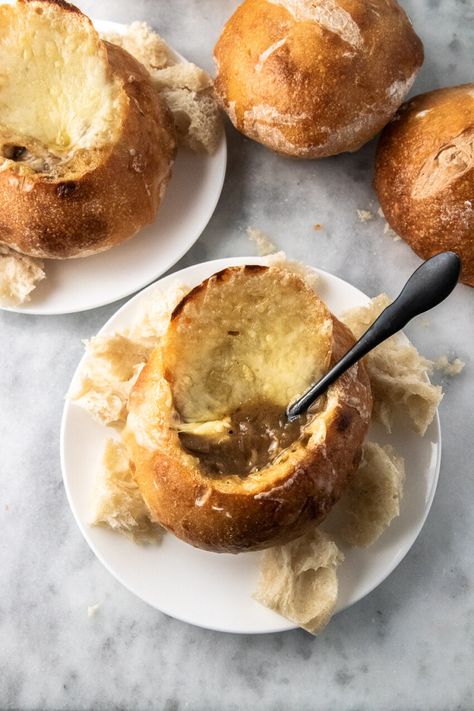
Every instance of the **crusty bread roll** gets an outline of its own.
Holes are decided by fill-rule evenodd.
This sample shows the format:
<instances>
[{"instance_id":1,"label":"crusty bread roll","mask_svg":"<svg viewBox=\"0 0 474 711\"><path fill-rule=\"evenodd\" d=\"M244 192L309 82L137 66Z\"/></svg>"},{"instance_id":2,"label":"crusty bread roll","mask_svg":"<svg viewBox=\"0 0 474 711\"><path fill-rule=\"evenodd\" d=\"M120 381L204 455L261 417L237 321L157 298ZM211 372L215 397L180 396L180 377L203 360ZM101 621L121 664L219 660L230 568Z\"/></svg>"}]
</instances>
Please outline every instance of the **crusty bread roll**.
<instances>
[{"instance_id":1,"label":"crusty bread roll","mask_svg":"<svg viewBox=\"0 0 474 711\"><path fill-rule=\"evenodd\" d=\"M35 257L64 258L90 255L107 249L134 235L142 226L153 221L169 178L175 151L175 137L172 119L144 67L121 48L101 41L90 20L76 8L61 0L21 0L15 5L1 5L0 10L0 61L2 69L0 92L0 186L1 242L24 254Z\"/></svg>"},{"instance_id":2,"label":"crusty bread roll","mask_svg":"<svg viewBox=\"0 0 474 711\"><path fill-rule=\"evenodd\" d=\"M371 391L364 365L358 364L332 386L315 411L290 427L283 416L286 406L343 355L353 343L353 336L332 314L300 276L275 267L247 266L223 270L192 290L173 311L163 345L155 349L132 390L124 437L140 490L153 516L167 529L194 546L220 552L236 552L264 548L293 539L326 516L358 466L371 412Z\"/></svg>"},{"instance_id":3,"label":"crusty bread roll","mask_svg":"<svg viewBox=\"0 0 474 711\"><path fill-rule=\"evenodd\" d=\"M319 158L357 149L373 137L391 118L409 90L423 61L423 48L406 15L395 0L254 0L245 0L228 21L215 48L217 71L215 86L218 99L238 130L279 153L302 158Z\"/></svg>"},{"instance_id":4,"label":"crusty bread roll","mask_svg":"<svg viewBox=\"0 0 474 711\"><path fill-rule=\"evenodd\" d=\"M375 186L382 209L389 224L401 237L407 241L419 256L426 259L444 250L452 250L458 253L462 261L461 281L474 287L474 83L432 91L415 97L403 106L394 120L385 130L380 140L376 156Z\"/></svg>"}]
</instances>

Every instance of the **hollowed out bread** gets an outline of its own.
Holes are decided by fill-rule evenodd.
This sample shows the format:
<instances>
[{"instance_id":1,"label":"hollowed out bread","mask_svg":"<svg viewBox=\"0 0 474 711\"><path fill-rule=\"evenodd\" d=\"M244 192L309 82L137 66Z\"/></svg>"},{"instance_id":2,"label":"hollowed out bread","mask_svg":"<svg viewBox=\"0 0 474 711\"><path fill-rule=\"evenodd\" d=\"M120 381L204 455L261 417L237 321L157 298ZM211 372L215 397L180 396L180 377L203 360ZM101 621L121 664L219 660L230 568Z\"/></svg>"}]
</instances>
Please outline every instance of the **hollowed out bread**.
<instances>
[{"instance_id":1,"label":"hollowed out bread","mask_svg":"<svg viewBox=\"0 0 474 711\"><path fill-rule=\"evenodd\" d=\"M356 150L380 131L394 114L408 92L423 61L423 48L406 15L395 0L245 0L237 9L225 26L215 48L217 71L215 88L218 99L237 129L249 137L280 153L303 158L319 158L343 152Z\"/></svg>"},{"instance_id":2,"label":"hollowed out bread","mask_svg":"<svg viewBox=\"0 0 474 711\"><path fill-rule=\"evenodd\" d=\"M124 436L140 490L153 516L178 537L195 546L224 553L264 548L299 537L307 527L322 520L342 493L358 464L371 413L371 390L365 368L360 363L339 379L301 430L301 436L279 454L275 460L245 475L230 468L211 475L198 457L183 447L182 433L226 439L229 435L229 420L238 409L252 407L263 412L270 403L281 411L346 352L353 343L351 332L336 319L300 275L275 267L247 266L223 270L190 292L174 310L162 347L155 349L133 388L129 402L129 414Z\"/></svg>"},{"instance_id":3,"label":"hollowed out bread","mask_svg":"<svg viewBox=\"0 0 474 711\"><path fill-rule=\"evenodd\" d=\"M420 257L426 259L442 251L451 250L458 253L462 261L461 280L474 287L474 83L436 90L417 96L402 106L396 118L383 132L377 151L375 177L375 186L382 209L389 224L413 249Z\"/></svg>"},{"instance_id":4,"label":"hollowed out bread","mask_svg":"<svg viewBox=\"0 0 474 711\"><path fill-rule=\"evenodd\" d=\"M175 151L174 124L143 66L122 49L100 40L90 20L76 8L61 0L19 0L16 5L0 5L0 241L29 256L55 258L86 256L110 248L135 234L142 226L153 221L169 178Z\"/></svg>"}]
</instances>

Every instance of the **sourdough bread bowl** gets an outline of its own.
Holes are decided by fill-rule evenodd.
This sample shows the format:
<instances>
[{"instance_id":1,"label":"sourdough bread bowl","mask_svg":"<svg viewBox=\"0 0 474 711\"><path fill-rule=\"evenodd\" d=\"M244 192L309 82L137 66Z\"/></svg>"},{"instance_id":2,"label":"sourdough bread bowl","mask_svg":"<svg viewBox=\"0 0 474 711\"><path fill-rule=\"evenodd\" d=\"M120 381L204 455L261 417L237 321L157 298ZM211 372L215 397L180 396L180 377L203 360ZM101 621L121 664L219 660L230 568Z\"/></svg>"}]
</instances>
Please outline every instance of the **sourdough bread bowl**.
<instances>
[{"instance_id":1,"label":"sourdough bread bowl","mask_svg":"<svg viewBox=\"0 0 474 711\"><path fill-rule=\"evenodd\" d=\"M215 88L218 99L236 128L247 136L280 153L301 158L320 158L346 151L355 151L379 132L394 114L408 92L423 61L423 48L406 15L395 0L244 0L226 24L214 50L217 72Z\"/></svg>"},{"instance_id":2,"label":"sourdough bread bowl","mask_svg":"<svg viewBox=\"0 0 474 711\"><path fill-rule=\"evenodd\" d=\"M426 259L442 251L449 250L458 253L462 261L461 281L474 287L474 83L439 89L415 97L402 106L394 121L387 126L382 135L377 149L374 185L383 211L389 224L413 249L420 257Z\"/></svg>"},{"instance_id":3,"label":"sourdough bread bowl","mask_svg":"<svg viewBox=\"0 0 474 711\"><path fill-rule=\"evenodd\" d=\"M0 62L2 69L0 88L0 241L28 256L60 259L90 255L108 249L131 237L144 225L153 221L170 176L176 145L173 121L144 67L122 48L101 41L90 20L75 7L61 0L19 0L15 5L0 5Z\"/></svg>"},{"instance_id":4,"label":"sourdough bread bowl","mask_svg":"<svg viewBox=\"0 0 474 711\"><path fill-rule=\"evenodd\" d=\"M184 297L173 312L162 345L154 350L133 388L128 405L128 417L123 436L138 485L153 518L178 537L195 546L217 552L239 552L265 548L298 537L310 526L322 521L345 489L358 465L371 414L372 398L365 366L359 363L333 385L311 413L289 426L284 415L286 406L348 350L354 340L349 330L336 319L301 276L278 267L247 266L226 269L203 282Z\"/></svg>"}]
</instances>

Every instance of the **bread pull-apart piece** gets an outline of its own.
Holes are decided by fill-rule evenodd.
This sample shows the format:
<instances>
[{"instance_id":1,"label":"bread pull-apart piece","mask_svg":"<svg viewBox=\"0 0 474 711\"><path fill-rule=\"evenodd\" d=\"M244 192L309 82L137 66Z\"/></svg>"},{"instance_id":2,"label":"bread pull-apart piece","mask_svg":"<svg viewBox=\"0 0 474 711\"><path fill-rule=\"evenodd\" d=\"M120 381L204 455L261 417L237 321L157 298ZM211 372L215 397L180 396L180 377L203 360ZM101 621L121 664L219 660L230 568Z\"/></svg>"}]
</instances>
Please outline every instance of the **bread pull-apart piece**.
<instances>
[{"instance_id":1,"label":"bread pull-apart piece","mask_svg":"<svg viewBox=\"0 0 474 711\"><path fill-rule=\"evenodd\" d=\"M312 634L317 635L330 620L336 607L338 590L337 568L344 561L344 556L327 534L314 527L300 538L284 545L276 546L264 552L261 565L258 586L254 596L257 601L285 617Z\"/></svg>"},{"instance_id":2,"label":"bread pull-apart piece","mask_svg":"<svg viewBox=\"0 0 474 711\"><path fill-rule=\"evenodd\" d=\"M170 175L176 144L173 120L144 67L126 51L100 39L90 20L75 7L61 0L19 0L15 5L0 5L0 64L2 68L0 87L0 186L1 242L26 255L58 259L90 255L110 248L131 237L143 226L154 220Z\"/></svg>"},{"instance_id":3,"label":"bread pull-apart piece","mask_svg":"<svg viewBox=\"0 0 474 711\"><path fill-rule=\"evenodd\" d=\"M324 518L341 495L359 463L371 413L371 391L364 365L358 364L339 379L313 411L293 424L286 423L285 406L319 377L354 344L352 335L331 313L301 276L276 267L247 266L227 269L214 275L187 294L173 311L162 345L154 350L132 390L124 436L140 490L153 516L166 528L190 544L213 551L232 552L260 549L291 540Z\"/></svg>"}]
</instances>

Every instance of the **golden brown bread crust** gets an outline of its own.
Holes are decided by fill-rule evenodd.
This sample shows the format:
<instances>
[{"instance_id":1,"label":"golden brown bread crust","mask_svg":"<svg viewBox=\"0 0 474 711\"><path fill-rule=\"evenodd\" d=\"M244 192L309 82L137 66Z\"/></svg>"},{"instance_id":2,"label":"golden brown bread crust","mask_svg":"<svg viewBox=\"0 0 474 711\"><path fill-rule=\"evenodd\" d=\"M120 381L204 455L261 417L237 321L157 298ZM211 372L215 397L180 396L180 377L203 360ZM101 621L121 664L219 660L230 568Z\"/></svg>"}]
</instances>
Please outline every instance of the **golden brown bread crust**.
<instances>
[{"instance_id":1,"label":"golden brown bread crust","mask_svg":"<svg viewBox=\"0 0 474 711\"><path fill-rule=\"evenodd\" d=\"M374 185L386 219L393 229L405 239L419 256L426 259L444 250L454 250L462 259L462 282L474 287L474 83L432 91L415 97L401 107L398 115L382 134L377 151Z\"/></svg>"},{"instance_id":2,"label":"golden brown bread crust","mask_svg":"<svg viewBox=\"0 0 474 711\"><path fill-rule=\"evenodd\" d=\"M131 237L142 227L154 219L170 175L176 148L174 125L170 114L153 85L146 69L124 50L104 42L112 76L120 81L126 94L124 114L116 117L122 123L118 141L95 149L80 148L75 155L71 172L58 176L41 173L19 174L15 168L0 171L0 241L28 256L60 259L87 256L108 249ZM79 12L75 7L54 2L65 10Z\"/></svg>"},{"instance_id":3,"label":"golden brown bread crust","mask_svg":"<svg viewBox=\"0 0 474 711\"><path fill-rule=\"evenodd\" d=\"M228 21L215 47L217 70L215 88L218 100L238 130L279 153L304 158L318 158L357 149L375 135L391 118L407 93L423 60L423 48L406 15L395 0L317 0L245 0Z\"/></svg>"},{"instance_id":4,"label":"golden brown bread crust","mask_svg":"<svg viewBox=\"0 0 474 711\"><path fill-rule=\"evenodd\" d=\"M360 364L347 373L330 389L323 414L314 418L306 431L307 441L298 442L275 462L247 478L225 475L216 478L206 475L196 458L183 449L177 433L170 424L173 420L174 406L170 385L165 376L164 354L161 348L156 348L133 389L129 404L129 416L124 436L139 487L150 510L163 526L185 541L195 546L219 552L237 552L260 549L288 541L302 534L307 527L323 520L340 496L359 463L362 444L367 432L372 406L370 386L364 366ZM332 330L330 364L339 359L354 342L351 332L331 315ZM248 272L249 292L253 291L251 280L258 272Z\"/></svg>"}]
</instances>

